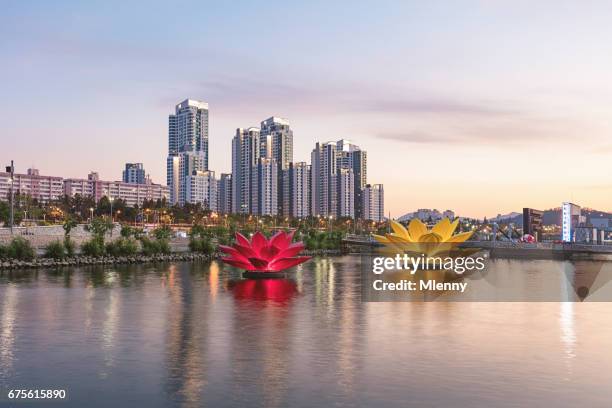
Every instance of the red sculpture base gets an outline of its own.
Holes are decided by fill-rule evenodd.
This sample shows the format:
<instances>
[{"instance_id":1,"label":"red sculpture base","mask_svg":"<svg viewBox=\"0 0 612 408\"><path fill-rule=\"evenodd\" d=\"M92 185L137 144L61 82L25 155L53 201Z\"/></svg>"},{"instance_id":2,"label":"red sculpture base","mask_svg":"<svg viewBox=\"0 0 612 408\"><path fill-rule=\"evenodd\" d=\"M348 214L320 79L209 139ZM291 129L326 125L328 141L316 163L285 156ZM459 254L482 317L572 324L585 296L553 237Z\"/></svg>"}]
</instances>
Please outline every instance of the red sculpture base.
<instances>
[{"instance_id":1,"label":"red sculpture base","mask_svg":"<svg viewBox=\"0 0 612 408\"><path fill-rule=\"evenodd\" d=\"M242 275L244 277L242 278L257 279L266 279L271 278L273 279L284 278L288 275L283 271L275 272L253 271L244 271Z\"/></svg>"}]
</instances>

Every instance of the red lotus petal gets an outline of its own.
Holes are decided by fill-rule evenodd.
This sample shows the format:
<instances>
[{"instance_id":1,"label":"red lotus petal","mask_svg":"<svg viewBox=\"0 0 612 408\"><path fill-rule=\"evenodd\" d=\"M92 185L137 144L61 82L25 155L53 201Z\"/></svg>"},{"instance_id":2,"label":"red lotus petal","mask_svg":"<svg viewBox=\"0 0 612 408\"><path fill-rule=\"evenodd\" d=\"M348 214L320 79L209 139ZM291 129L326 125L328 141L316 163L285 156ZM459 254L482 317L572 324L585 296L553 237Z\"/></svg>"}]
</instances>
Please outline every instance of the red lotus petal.
<instances>
[{"instance_id":1,"label":"red lotus petal","mask_svg":"<svg viewBox=\"0 0 612 408\"><path fill-rule=\"evenodd\" d=\"M283 231L278 231L270 240L270 245L274 246L280 250L281 250L285 249L288 245L286 237L287 234Z\"/></svg>"},{"instance_id":2,"label":"red lotus petal","mask_svg":"<svg viewBox=\"0 0 612 408\"><path fill-rule=\"evenodd\" d=\"M251 246L256 253L259 255L263 247L267 246L268 242L264 235L259 231L257 231L253 236L251 242Z\"/></svg>"},{"instance_id":3,"label":"red lotus petal","mask_svg":"<svg viewBox=\"0 0 612 408\"><path fill-rule=\"evenodd\" d=\"M243 255L248 258L252 257L256 257L258 256L256 252L249 246L244 246L237 243L235 245L234 243L234 248L240 252Z\"/></svg>"},{"instance_id":4,"label":"red lotus petal","mask_svg":"<svg viewBox=\"0 0 612 408\"><path fill-rule=\"evenodd\" d=\"M280 271L297 265L307 261L312 258L308 256L303 257L289 258L280 258L273 261L268 265L268 270L275 271Z\"/></svg>"},{"instance_id":5,"label":"red lotus petal","mask_svg":"<svg viewBox=\"0 0 612 408\"><path fill-rule=\"evenodd\" d=\"M254 271L257 270L251 263L247 263L238 261L230 258L222 258L221 260L225 263L234 266L238 268L245 269L250 271Z\"/></svg>"},{"instance_id":6,"label":"red lotus petal","mask_svg":"<svg viewBox=\"0 0 612 408\"><path fill-rule=\"evenodd\" d=\"M286 246L289 246L291 243L293 239L295 232L295 230L294 230L287 233L285 234L286 242Z\"/></svg>"},{"instance_id":7,"label":"red lotus petal","mask_svg":"<svg viewBox=\"0 0 612 408\"><path fill-rule=\"evenodd\" d=\"M305 247L303 243L299 242L297 243L291 244L289 247L279 252L276 256L276 258L290 258L298 254L303 251Z\"/></svg>"},{"instance_id":8,"label":"red lotus petal","mask_svg":"<svg viewBox=\"0 0 612 408\"><path fill-rule=\"evenodd\" d=\"M225 245L219 245L218 247L224 252L231 256L229 257L237 261L248 263L248 256L246 256L237 249L233 247L223 246Z\"/></svg>"},{"instance_id":9,"label":"red lotus petal","mask_svg":"<svg viewBox=\"0 0 612 408\"><path fill-rule=\"evenodd\" d=\"M245 236L238 232L235 233L236 241L237 243L243 246L250 247L251 247L251 243Z\"/></svg>"},{"instance_id":10,"label":"red lotus petal","mask_svg":"<svg viewBox=\"0 0 612 408\"><path fill-rule=\"evenodd\" d=\"M268 268L268 264L269 264L268 260L259 258L249 258L250 263L258 270L267 270Z\"/></svg>"},{"instance_id":11,"label":"red lotus petal","mask_svg":"<svg viewBox=\"0 0 612 408\"><path fill-rule=\"evenodd\" d=\"M227 253L231 253L237 250L233 247L232 247L224 245L218 245L218 249L222 251L223 252Z\"/></svg>"},{"instance_id":12,"label":"red lotus petal","mask_svg":"<svg viewBox=\"0 0 612 408\"><path fill-rule=\"evenodd\" d=\"M276 258L280 251L278 248L272 245L268 245L263 248L260 252L260 257L269 261L274 260L272 259Z\"/></svg>"}]
</instances>

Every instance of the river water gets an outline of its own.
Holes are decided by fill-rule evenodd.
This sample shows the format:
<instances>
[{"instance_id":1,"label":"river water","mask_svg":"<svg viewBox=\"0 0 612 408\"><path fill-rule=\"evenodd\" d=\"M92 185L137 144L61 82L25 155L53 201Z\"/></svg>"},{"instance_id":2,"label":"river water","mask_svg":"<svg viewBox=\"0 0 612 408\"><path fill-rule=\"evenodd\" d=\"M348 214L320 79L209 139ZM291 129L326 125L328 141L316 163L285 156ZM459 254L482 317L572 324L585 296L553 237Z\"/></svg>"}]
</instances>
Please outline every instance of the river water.
<instances>
[{"instance_id":1,"label":"river water","mask_svg":"<svg viewBox=\"0 0 612 408\"><path fill-rule=\"evenodd\" d=\"M38 401L40 406L249 407L319 406L474 407L574 406L609 407L612 402L612 303L566 302L362 302L360 257L354 256L316 258L297 268L291 279L262 281L241 280L239 271L214 262L2 272L0 276L0 405L6 404L9 389L65 389L68 397L63 402ZM535 261L492 261L490 268L530 269L530 273L516 274L526 288L540 284L536 275L560 269L559 261ZM14 406L35 406L36 401L27 401Z\"/></svg>"}]
</instances>

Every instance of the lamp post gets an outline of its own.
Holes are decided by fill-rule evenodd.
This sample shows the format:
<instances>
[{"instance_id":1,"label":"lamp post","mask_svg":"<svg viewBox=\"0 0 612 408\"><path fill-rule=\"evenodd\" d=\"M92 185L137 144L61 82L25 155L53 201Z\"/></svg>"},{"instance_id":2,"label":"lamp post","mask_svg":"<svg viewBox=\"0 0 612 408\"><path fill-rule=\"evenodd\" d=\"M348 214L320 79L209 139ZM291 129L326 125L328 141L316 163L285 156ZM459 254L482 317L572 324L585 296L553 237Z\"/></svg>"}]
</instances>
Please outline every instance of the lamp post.
<instances>
[{"instance_id":1,"label":"lamp post","mask_svg":"<svg viewBox=\"0 0 612 408\"><path fill-rule=\"evenodd\" d=\"M91 224L93 220L93 216L94 208L92 207L89 208L90 212L90 224Z\"/></svg>"},{"instance_id":2,"label":"lamp post","mask_svg":"<svg viewBox=\"0 0 612 408\"><path fill-rule=\"evenodd\" d=\"M6 171L11 174L9 179L10 185L10 204L11 202L10 209L10 229L11 235L13 234L14 216L14 163L12 159L10 167L7 166Z\"/></svg>"}]
</instances>

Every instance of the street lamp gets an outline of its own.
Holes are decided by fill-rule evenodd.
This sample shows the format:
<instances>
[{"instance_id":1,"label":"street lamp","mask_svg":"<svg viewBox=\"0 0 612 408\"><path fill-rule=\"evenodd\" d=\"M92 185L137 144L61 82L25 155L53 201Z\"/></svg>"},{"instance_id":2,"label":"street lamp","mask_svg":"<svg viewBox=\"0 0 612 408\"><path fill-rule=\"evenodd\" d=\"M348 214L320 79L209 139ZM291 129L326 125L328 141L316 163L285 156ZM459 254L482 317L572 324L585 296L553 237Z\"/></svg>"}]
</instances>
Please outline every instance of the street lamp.
<instances>
[{"instance_id":1,"label":"street lamp","mask_svg":"<svg viewBox=\"0 0 612 408\"><path fill-rule=\"evenodd\" d=\"M11 174L10 175L9 181L10 185L10 203L11 201L10 210L10 229L11 235L13 235L14 217L14 163L12 159L10 167L7 166L6 171Z\"/></svg>"},{"instance_id":2,"label":"street lamp","mask_svg":"<svg viewBox=\"0 0 612 408\"><path fill-rule=\"evenodd\" d=\"M92 207L89 208L90 212L90 224L93 220L93 216L94 208Z\"/></svg>"}]
</instances>

